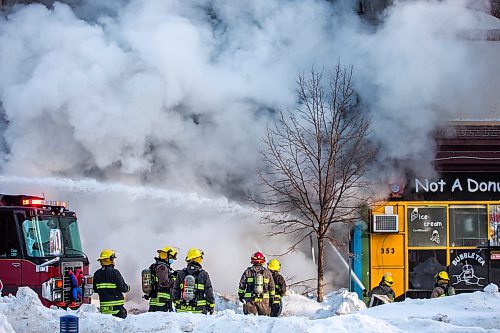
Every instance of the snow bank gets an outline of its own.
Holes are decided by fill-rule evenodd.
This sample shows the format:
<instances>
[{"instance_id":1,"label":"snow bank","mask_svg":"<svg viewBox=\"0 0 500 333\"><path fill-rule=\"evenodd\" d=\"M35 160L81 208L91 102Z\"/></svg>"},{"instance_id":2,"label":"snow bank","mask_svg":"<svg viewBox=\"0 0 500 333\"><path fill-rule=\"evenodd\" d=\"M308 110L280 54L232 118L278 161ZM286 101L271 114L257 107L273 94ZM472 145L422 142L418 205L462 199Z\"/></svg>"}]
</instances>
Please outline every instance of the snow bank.
<instances>
[{"instance_id":1,"label":"snow bank","mask_svg":"<svg viewBox=\"0 0 500 333\"><path fill-rule=\"evenodd\" d=\"M162 332L168 333L197 332L203 333L230 332L256 333L260 332L279 333L319 333L336 331L349 333L362 332L398 333L405 332L454 332L472 333L479 332L500 333L500 294L496 292L479 292L429 300L410 300L369 309L363 309L351 314L343 315L334 315L346 311L355 311L362 306L345 290L330 294L323 303L319 304L302 296L293 293L285 297L286 303L284 317L278 318L251 316L245 316L239 313L241 307L234 296L219 296L217 302L218 312L213 316L171 313L146 313L130 316L124 320L100 314L94 305L85 305L77 311L54 309L48 309L42 306L35 293L30 288L20 288L16 297L5 297L0 300L0 333L59 332L59 317L70 314L79 316L80 333L109 332L131 333Z\"/></svg>"},{"instance_id":2,"label":"snow bank","mask_svg":"<svg viewBox=\"0 0 500 333\"><path fill-rule=\"evenodd\" d=\"M465 333L474 332L484 332L485 328L489 332L500 332L500 294L497 292L476 292L472 293L462 294L450 297L443 297L432 299L407 299L402 302L398 302L368 309L360 312L365 315L373 316L386 321L390 322L395 326L405 332L417 332L421 331L438 332L461 332ZM498 289L499 288L495 285L488 290Z\"/></svg>"},{"instance_id":3,"label":"snow bank","mask_svg":"<svg viewBox=\"0 0 500 333\"><path fill-rule=\"evenodd\" d=\"M318 319L330 317L337 314L347 314L361 310L366 308L366 304L359 299L356 293L348 292L346 288L341 290L328 294L322 303L317 303L316 301L290 291L288 295L284 297L284 303L283 316L301 316L313 319Z\"/></svg>"},{"instance_id":4,"label":"snow bank","mask_svg":"<svg viewBox=\"0 0 500 333\"><path fill-rule=\"evenodd\" d=\"M6 316L2 314L0 314L0 332L5 333L15 333L15 332L12 327L9 323Z\"/></svg>"},{"instance_id":5,"label":"snow bank","mask_svg":"<svg viewBox=\"0 0 500 333\"><path fill-rule=\"evenodd\" d=\"M497 285L492 283L491 283L483 289L485 290L483 291L490 293L498 293L499 291L499 289Z\"/></svg>"}]
</instances>

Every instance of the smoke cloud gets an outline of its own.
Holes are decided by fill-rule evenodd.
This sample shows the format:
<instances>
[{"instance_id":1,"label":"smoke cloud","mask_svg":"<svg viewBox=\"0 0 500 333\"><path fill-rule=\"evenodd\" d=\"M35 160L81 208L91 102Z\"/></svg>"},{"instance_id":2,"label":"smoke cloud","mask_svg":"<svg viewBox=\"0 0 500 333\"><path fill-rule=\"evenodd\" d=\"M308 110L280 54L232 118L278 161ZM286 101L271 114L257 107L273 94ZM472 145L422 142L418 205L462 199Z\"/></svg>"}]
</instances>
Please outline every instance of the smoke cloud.
<instances>
[{"instance_id":1,"label":"smoke cloud","mask_svg":"<svg viewBox=\"0 0 500 333\"><path fill-rule=\"evenodd\" d=\"M181 255L192 245L207 252L206 265L219 291L235 293L237 280L255 249L275 254L286 249L290 241L265 238L267 230L258 223L260 216L240 204L241 194L248 189L257 191L255 173L263 130L278 108L295 106L296 74L315 68L332 69L339 58L344 66L353 66L355 85L364 108L369 112L373 122L372 140L380 146L377 172L381 181L400 176L388 163L412 167L418 160L419 172L429 172L434 149L430 132L445 121L457 119L500 119L500 70L497 64L500 44L460 39L461 30L500 27L499 20L468 6L468 1L401 1L388 8L379 26L368 25L356 14L354 2L302 1L157 1L89 1L72 7L56 2L51 9L35 4L19 6L0 20L0 107L3 114L0 143L2 192L37 194L44 192L48 198L70 201L70 207L79 214L84 245L93 263L100 249L111 246L122 254L118 264L138 291L138 272L149 265L158 248L171 244L181 247ZM283 273L303 278L314 277L314 265L305 254L283 256ZM328 282L345 287L345 270L339 265L332 265L339 277Z\"/></svg>"}]
</instances>

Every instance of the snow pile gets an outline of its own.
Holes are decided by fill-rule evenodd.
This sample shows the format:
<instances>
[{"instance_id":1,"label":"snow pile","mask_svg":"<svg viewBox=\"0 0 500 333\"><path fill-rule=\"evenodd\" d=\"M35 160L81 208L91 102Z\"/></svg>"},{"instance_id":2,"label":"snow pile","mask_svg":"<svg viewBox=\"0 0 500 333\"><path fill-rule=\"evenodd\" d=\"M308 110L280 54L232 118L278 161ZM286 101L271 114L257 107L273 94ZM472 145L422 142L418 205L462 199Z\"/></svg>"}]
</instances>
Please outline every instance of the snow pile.
<instances>
[{"instance_id":1,"label":"snow pile","mask_svg":"<svg viewBox=\"0 0 500 333\"><path fill-rule=\"evenodd\" d=\"M309 299L304 296L295 293L291 290L283 299L284 303L283 316L301 316L313 319L319 319L329 317L338 314L347 314L364 309L367 309L365 303L358 298L356 293L349 292L345 289L341 289L341 290L328 294L322 303L318 303L313 299Z\"/></svg>"},{"instance_id":2,"label":"snow pile","mask_svg":"<svg viewBox=\"0 0 500 333\"><path fill-rule=\"evenodd\" d=\"M15 333L15 332L12 327L9 323L5 315L4 315L0 313L0 332L5 333Z\"/></svg>"},{"instance_id":3,"label":"snow pile","mask_svg":"<svg viewBox=\"0 0 500 333\"><path fill-rule=\"evenodd\" d=\"M365 303L358 298L356 293L350 292L346 289L342 289L331 293L325 296L325 300L321 303L316 302L316 300L308 298L293 291L289 290L283 298L284 307L282 313L284 317L295 316L306 317L310 319L319 319L341 314L347 314L361 310L366 309ZM216 293L216 310L221 311L230 310L237 314L243 314L242 304L235 295L231 295Z\"/></svg>"},{"instance_id":4,"label":"snow pile","mask_svg":"<svg viewBox=\"0 0 500 333\"><path fill-rule=\"evenodd\" d=\"M490 293L498 293L499 291L499 289L497 285L492 283L491 283L483 289L485 290L483 291Z\"/></svg>"},{"instance_id":5,"label":"snow pile","mask_svg":"<svg viewBox=\"0 0 500 333\"><path fill-rule=\"evenodd\" d=\"M237 296L233 295L229 295L216 292L215 295L215 308L219 311L227 310L231 310L237 313L243 313L242 311L242 307Z\"/></svg>"},{"instance_id":6,"label":"snow pile","mask_svg":"<svg viewBox=\"0 0 500 333\"><path fill-rule=\"evenodd\" d=\"M412 300L361 310L356 313L338 316L334 314L348 308L352 311L363 307L351 298L352 294L343 290L330 294L322 304L293 293L285 297L286 303L284 316L280 318L245 316L238 313L241 307L233 296L219 296L217 306L225 306L224 311L218 308L215 316L172 313L146 313L130 316L124 320L100 314L93 305L86 305L77 311L69 311L44 308L33 291L28 288L20 288L17 297L5 297L0 302L0 333L57 332L59 327L59 317L70 314L79 316L80 333L109 332L135 333L150 332L167 332L171 333L192 332L208 333L217 332L241 332L256 333L260 332L289 333L293 332L310 333L331 332L334 326L336 332L378 332L385 333L418 332L470 333L481 332L500 333L500 294L496 292L478 292L427 300ZM496 285L491 285L488 290L498 289ZM333 315L327 318L313 319L329 315ZM228 309L233 306L236 310Z\"/></svg>"}]
</instances>

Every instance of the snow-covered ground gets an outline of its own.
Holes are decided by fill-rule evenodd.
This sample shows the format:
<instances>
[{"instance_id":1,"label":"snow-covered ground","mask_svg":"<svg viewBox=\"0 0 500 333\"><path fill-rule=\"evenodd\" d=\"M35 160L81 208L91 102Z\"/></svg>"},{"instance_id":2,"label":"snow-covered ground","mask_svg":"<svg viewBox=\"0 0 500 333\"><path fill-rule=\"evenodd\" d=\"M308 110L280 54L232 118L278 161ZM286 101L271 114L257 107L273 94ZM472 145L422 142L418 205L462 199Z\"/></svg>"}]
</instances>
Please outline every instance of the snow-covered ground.
<instances>
[{"instance_id":1,"label":"snow-covered ground","mask_svg":"<svg viewBox=\"0 0 500 333\"><path fill-rule=\"evenodd\" d=\"M70 314L79 316L80 333L101 332L121 332L125 333L156 332L201 332L205 333L224 332L263 332L274 333L309 332L313 333L328 332L381 332L385 333L398 332L461 332L465 333L482 332L500 332L500 296L497 285L489 285L484 292L479 292L429 300L412 300L366 309L364 305L354 294L343 290L330 294L323 303L319 304L302 296L293 293L285 298L286 304L282 318L273 318L242 315L240 306L230 297L219 297L216 304L217 311L214 316L170 313L144 313L130 316L124 320L100 314L93 305L85 305L76 312L53 309L48 309L42 306L34 292L27 288L21 288L16 297L6 296L0 299L0 333L27 332L59 332L59 317Z\"/></svg>"}]
</instances>

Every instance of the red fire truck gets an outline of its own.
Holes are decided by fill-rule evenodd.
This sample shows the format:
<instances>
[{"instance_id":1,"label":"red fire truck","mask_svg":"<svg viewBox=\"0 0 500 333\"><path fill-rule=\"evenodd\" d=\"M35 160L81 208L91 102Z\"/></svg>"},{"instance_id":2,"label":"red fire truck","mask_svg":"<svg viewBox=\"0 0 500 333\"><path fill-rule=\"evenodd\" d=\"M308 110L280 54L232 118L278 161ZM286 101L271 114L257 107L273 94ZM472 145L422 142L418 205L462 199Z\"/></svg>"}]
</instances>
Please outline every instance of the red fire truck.
<instances>
[{"instance_id":1,"label":"red fire truck","mask_svg":"<svg viewBox=\"0 0 500 333\"><path fill-rule=\"evenodd\" d=\"M82 250L76 214L66 208L66 203L57 201L48 201L41 197L25 195L10 195L0 194L0 291L1 295L15 294L20 286L28 286L37 292L43 304L48 307L53 305L61 307L79 307L82 302L89 303L92 292L92 278L89 274L89 260ZM74 303L72 293L75 286L71 284L70 271L75 272L79 269L83 272L83 282L81 288L83 299Z\"/></svg>"}]
</instances>

